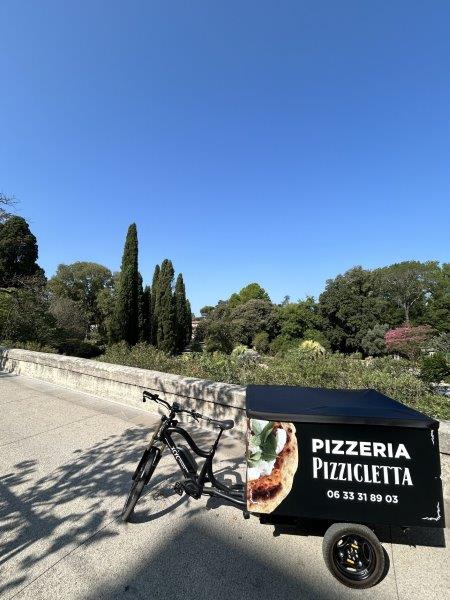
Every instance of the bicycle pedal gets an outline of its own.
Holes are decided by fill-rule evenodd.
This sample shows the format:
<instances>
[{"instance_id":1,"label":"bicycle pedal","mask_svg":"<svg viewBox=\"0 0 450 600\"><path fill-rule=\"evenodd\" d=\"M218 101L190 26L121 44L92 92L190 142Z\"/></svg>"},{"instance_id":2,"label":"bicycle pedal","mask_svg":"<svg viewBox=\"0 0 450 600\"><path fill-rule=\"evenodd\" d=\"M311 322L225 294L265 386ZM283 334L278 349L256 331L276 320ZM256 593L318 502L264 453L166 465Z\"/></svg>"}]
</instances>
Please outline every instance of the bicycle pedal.
<instances>
[{"instance_id":1,"label":"bicycle pedal","mask_svg":"<svg viewBox=\"0 0 450 600\"><path fill-rule=\"evenodd\" d=\"M178 495L182 496L184 492L184 490L183 486L181 482L176 482L173 489Z\"/></svg>"}]
</instances>

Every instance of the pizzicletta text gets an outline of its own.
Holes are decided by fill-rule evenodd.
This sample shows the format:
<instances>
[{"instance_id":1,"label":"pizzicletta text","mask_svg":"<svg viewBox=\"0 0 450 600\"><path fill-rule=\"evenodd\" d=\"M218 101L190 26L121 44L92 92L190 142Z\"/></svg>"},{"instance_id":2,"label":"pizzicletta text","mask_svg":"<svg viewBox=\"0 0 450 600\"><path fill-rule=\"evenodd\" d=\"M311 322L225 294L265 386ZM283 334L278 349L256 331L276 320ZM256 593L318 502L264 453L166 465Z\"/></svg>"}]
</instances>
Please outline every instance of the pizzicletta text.
<instances>
[{"instance_id":1,"label":"pizzicletta text","mask_svg":"<svg viewBox=\"0 0 450 600\"><path fill-rule=\"evenodd\" d=\"M335 440L312 438L312 455L325 455L324 457L318 456L313 456L313 478L338 481L392 485L409 486L413 485L409 467L402 465L391 465L369 464L361 462L344 462L338 459L329 461L329 456L346 456L369 457L399 460L412 460L405 445L379 442Z\"/></svg>"}]
</instances>

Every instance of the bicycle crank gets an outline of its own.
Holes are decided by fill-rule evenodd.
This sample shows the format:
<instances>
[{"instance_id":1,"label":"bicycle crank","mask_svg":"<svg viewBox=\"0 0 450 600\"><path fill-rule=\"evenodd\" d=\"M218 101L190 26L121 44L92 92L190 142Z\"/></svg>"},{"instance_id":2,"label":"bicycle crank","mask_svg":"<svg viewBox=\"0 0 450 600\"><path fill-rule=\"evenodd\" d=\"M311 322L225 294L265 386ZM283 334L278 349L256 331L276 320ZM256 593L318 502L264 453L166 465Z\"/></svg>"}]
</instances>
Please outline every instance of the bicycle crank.
<instances>
[{"instance_id":1,"label":"bicycle crank","mask_svg":"<svg viewBox=\"0 0 450 600\"><path fill-rule=\"evenodd\" d=\"M182 482L176 482L173 489L174 489L175 493L176 493L180 496L182 496L184 492L184 488L183 487Z\"/></svg>"}]
</instances>

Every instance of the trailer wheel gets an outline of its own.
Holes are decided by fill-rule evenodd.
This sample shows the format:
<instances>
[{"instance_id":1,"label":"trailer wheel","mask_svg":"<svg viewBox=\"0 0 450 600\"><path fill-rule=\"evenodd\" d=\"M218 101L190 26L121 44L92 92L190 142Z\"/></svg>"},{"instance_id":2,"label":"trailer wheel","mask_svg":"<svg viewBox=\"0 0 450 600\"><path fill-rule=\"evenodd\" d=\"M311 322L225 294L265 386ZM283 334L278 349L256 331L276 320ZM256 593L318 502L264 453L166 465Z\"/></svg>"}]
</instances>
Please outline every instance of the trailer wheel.
<instances>
[{"instance_id":1,"label":"trailer wheel","mask_svg":"<svg viewBox=\"0 0 450 600\"><path fill-rule=\"evenodd\" d=\"M323 554L325 562L332 575L345 585L354 588L368 588L377 584L383 577L385 573L385 557L384 550L376 535L367 527L363 525L347 523L336 523L329 527L323 539Z\"/></svg>"}]
</instances>

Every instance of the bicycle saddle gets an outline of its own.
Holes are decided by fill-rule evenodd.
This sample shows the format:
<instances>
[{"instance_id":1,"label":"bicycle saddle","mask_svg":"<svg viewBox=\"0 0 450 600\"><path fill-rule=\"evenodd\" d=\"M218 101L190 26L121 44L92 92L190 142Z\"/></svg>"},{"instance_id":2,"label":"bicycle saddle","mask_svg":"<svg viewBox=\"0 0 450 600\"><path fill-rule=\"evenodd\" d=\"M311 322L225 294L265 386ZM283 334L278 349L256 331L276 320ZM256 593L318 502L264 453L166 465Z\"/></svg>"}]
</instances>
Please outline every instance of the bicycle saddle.
<instances>
[{"instance_id":1,"label":"bicycle saddle","mask_svg":"<svg viewBox=\"0 0 450 600\"><path fill-rule=\"evenodd\" d=\"M209 420L210 424L211 424L218 427L223 430L228 430L234 427L235 424L233 420L221 420L210 418Z\"/></svg>"}]
</instances>

